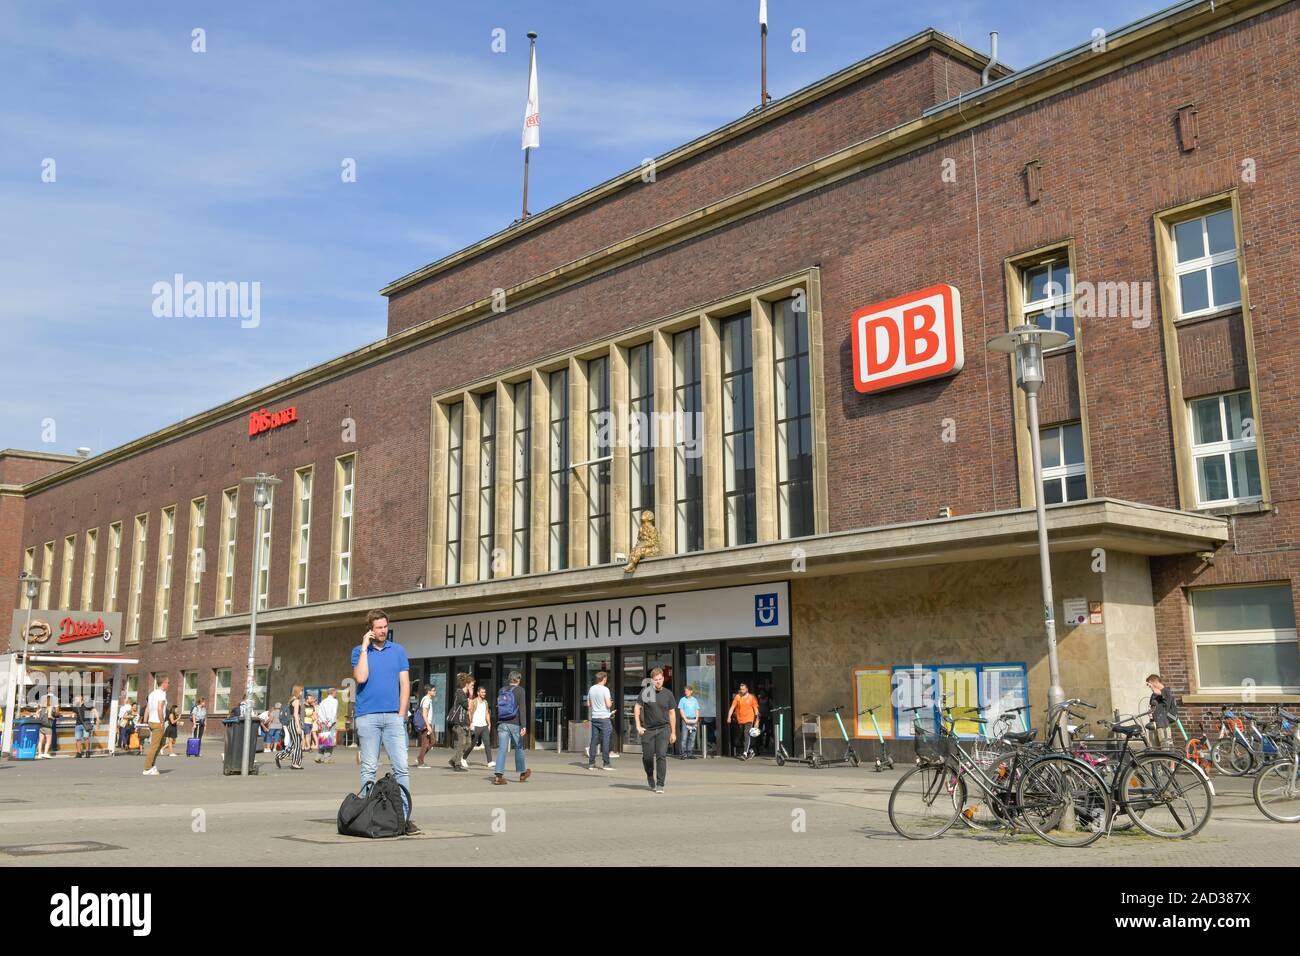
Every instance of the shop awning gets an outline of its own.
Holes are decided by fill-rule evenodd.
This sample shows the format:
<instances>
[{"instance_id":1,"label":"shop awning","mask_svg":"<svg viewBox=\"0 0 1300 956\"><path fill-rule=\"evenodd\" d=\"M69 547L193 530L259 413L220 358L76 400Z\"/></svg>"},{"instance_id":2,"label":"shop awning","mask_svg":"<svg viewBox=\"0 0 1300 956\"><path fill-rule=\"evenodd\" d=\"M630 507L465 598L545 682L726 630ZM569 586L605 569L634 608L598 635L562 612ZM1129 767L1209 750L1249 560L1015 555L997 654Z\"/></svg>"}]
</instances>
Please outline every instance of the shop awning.
<instances>
[{"instance_id":1,"label":"shop awning","mask_svg":"<svg viewBox=\"0 0 1300 956\"><path fill-rule=\"evenodd\" d=\"M124 657L68 654L50 655L41 655L31 654L27 660L30 664L124 664L129 665L138 664L139 660Z\"/></svg>"}]
</instances>

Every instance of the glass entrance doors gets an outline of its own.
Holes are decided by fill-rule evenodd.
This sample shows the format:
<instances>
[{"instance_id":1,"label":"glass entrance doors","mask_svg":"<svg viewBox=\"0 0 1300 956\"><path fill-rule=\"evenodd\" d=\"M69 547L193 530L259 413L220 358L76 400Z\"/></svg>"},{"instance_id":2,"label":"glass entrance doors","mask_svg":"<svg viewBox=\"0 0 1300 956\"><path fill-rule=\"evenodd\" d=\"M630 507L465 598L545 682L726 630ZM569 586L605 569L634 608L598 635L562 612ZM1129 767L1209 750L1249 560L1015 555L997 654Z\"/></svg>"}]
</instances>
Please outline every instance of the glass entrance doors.
<instances>
[{"instance_id":1,"label":"glass entrance doors","mask_svg":"<svg viewBox=\"0 0 1300 956\"><path fill-rule=\"evenodd\" d=\"M636 731L634 709L644 682L655 667L663 667L665 686L670 687L676 696L680 696L680 690L674 682L674 649L670 646L658 648L638 648L623 650L622 655L621 680L618 700L620 704L618 725L621 730L621 751L640 753L641 749Z\"/></svg>"},{"instance_id":2,"label":"glass entrance doors","mask_svg":"<svg viewBox=\"0 0 1300 956\"><path fill-rule=\"evenodd\" d=\"M562 749L567 738L568 722L572 718L571 703L575 699L577 678L575 656L571 655L533 656L532 661L531 689L533 696L533 746L542 749Z\"/></svg>"},{"instance_id":3,"label":"glass entrance doors","mask_svg":"<svg viewBox=\"0 0 1300 956\"><path fill-rule=\"evenodd\" d=\"M729 678L724 699L719 699L720 719L725 720L726 713L741 683L745 683L751 693L759 697L761 735L756 742L755 750L763 755L773 753L776 729L772 714L772 707L790 706L792 695L789 644L782 643L766 645L728 645L727 652ZM726 734L731 754L739 753L740 742L736 737L738 724L730 722ZM787 749L792 747L794 729L791 711L784 714L784 736Z\"/></svg>"}]
</instances>

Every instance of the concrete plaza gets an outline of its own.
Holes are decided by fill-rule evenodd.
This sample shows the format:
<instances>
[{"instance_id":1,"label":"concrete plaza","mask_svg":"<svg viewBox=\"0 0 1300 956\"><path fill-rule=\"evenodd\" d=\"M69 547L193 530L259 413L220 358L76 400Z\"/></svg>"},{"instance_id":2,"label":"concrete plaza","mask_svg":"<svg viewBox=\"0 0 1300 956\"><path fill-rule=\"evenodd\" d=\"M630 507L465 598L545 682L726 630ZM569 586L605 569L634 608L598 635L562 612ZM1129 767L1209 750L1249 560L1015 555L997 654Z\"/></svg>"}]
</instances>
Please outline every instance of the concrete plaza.
<instances>
[{"instance_id":1,"label":"concrete plaza","mask_svg":"<svg viewBox=\"0 0 1300 956\"><path fill-rule=\"evenodd\" d=\"M334 765L316 765L308 754L303 772L279 770L259 754L260 774L247 779L220 775L221 746L210 741L203 757L160 758L160 777L143 777L141 757L126 756L0 763L0 863L11 865L112 866L166 865L495 864L508 861L529 865L633 864L642 857L693 864L900 866L918 864L1001 865L1290 866L1300 848L1300 828L1270 823L1252 805L1248 781L1216 779L1215 813L1203 833L1186 842L1120 832L1087 849L1059 849L1025 836L971 834L955 829L941 839L923 843L905 841L892 831L886 815L887 798L899 771L878 774L867 769L778 767L766 760L671 760L666 794L648 791L638 754L617 758L612 771L586 771L584 757L528 752L531 780L494 788L478 751L470 773L452 773L445 748L429 753L433 769L411 769L415 819L426 836L373 842L337 836L334 819L340 799L358 784L355 750L340 750Z\"/></svg>"}]
</instances>

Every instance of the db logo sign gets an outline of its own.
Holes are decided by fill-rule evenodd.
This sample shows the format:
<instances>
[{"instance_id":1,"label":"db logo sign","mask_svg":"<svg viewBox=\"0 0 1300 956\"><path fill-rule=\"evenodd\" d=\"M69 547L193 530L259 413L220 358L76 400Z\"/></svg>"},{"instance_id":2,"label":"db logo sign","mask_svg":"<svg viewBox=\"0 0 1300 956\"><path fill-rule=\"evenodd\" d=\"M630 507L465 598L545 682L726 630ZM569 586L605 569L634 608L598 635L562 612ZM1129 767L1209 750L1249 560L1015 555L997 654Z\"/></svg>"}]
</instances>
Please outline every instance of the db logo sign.
<instances>
[{"instance_id":1,"label":"db logo sign","mask_svg":"<svg viewBox=\"0 0 1300 956\"><path fill-rule=\"evenodd\" d=\"M881 391L932 378L953 374L961 370L964 362L959 291L952 285L936 285L929 288L860 309L853 314L853 355L855 388L862 393Z\"/></svg>"}]
</instances>

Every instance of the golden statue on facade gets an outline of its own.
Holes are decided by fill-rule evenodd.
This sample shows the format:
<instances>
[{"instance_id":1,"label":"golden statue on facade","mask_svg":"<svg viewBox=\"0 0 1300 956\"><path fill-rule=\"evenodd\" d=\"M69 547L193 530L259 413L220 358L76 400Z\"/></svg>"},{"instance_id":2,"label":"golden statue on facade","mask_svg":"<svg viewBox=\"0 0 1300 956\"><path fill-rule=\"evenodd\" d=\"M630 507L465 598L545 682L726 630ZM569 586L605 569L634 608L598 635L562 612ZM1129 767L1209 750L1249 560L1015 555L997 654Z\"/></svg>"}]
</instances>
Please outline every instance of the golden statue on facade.
<instances>
[{"instance_id":1,"label":"golden statue on facade","mask_svg":"<svg viewBox=\"0 0 1300 956\"><path fill-rule=\"evenodd\" d=\"M624 568L625 573L633 572L643 558L660 555L659 535L654 523L654 513L649 510L642 510L641 515L641 521L636 544L632 550L628 561Z\"/></svg>"}]
</instances>

